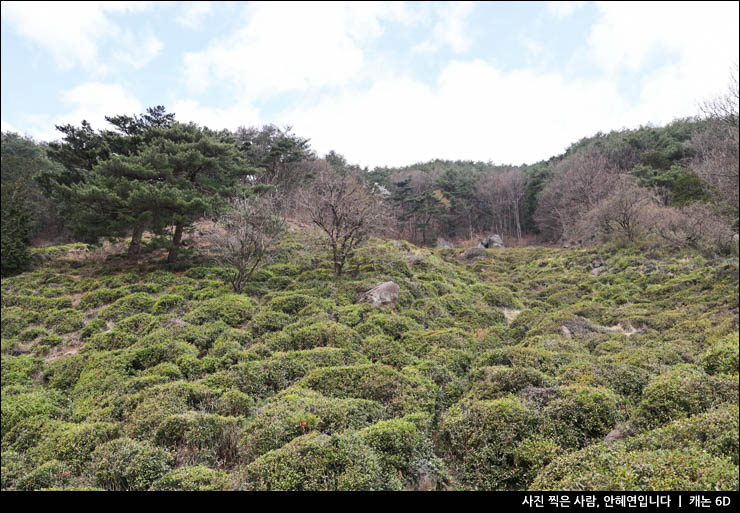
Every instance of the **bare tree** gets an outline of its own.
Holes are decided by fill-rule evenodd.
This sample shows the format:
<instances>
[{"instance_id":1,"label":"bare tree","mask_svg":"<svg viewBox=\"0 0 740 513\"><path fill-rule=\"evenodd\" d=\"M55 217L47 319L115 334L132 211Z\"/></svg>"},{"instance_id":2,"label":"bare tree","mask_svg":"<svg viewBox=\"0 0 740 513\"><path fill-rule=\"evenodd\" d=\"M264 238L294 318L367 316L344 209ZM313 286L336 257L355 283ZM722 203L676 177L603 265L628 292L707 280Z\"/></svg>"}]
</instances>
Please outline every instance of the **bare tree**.
<instances>
[{"instance_id":1,"label":"bare tree","mask_svg":"<svg viewBox=\"0 0 740 513\"><path fill-rule=\"evenodd\" d=\"M327 165L322 165L318 171L314 179L304 190L300 200L303 207L308 213L311 221L326 234L333 262L335 277L339 278L346 262L353 254L356 248L371 235L383 227L386 216L386 208L379 197L357 177L350 174L341 174L330 169Z\"/></svg>"},{"instance_id":2,"label":"bare tree","mask_svg":"<svg viewBox=\"0 0 740 513\"><path fill-rule=\"evenodd\" d=\"M610 163L606 155L597 148L589 148L566 158L556 165L553 179L543 189L535 216L535 220L543 234L553 240L574 238L574 229L587 213L611 192L621 171L618 167Z\"/></svg>"},{"instance_id":3,"label":"bare tree","mask_svg":"<svg viewBox=\"0 0 740 513\"><path fill-rule=\"evenodd\" d=\"M206 235L206 239L213 254L213 258L221 264L230 268L227 280L238 294L263 260L266 252L274 245L286 229L282 200L277 194L271 192L258 196L242 196L231 200L229 209L217 219L214 230Z\"/></svg>"},{"instance_id":4,"label":"bare tree","mask_svg":"<svg viewBox=\"0 0 740 513\"><path fill-rule=\"evenodd\" d=\"M691 166L698 176L714 187L716 194L716 202L722 209L725 215L729 217L734 216L737 220L740 180L740 137L738 75L737 65L732 74L728 90L724 95L704 103L701 109L707 120L707 129L694 135L690 141L695 151L695 158L691 161Z\"/></svg>"},{"instance_id":5,"label":"bare tree","mask_svg":"<svg viewBox=\"0 0 740 513\"><path fill-rule=\"evenodd\" d=\"M590 235L600 234L602 236L618 236L625 237L629 242L633 242L636 238L647 230L649 224L650 206L656 204L656 198L646 189L639 186L634 178L624 174L619 179L611 193L586 214L576 229L582 240L587 240Z\"/></svg>"}]
</instances>

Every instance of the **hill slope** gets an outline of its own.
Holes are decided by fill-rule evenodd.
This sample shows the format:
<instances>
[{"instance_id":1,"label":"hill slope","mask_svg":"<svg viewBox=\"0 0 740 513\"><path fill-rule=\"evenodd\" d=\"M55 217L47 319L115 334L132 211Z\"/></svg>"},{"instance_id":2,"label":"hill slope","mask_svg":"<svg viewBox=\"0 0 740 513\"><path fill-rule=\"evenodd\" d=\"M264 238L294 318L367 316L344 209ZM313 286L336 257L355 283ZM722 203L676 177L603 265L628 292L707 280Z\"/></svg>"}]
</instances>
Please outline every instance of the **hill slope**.
<instances>
[{"instance_id":1,"label":"hill slope","mask_svg":"<svg viewBox=\"0 0 740 513\"><path fill-rule=\"evenodd\" d=\"M230 293L218 268L192 262L174 273L155 263L135 269L56 256L37 270L2 281L2 489L88 488L127 489L595 489L738 489L738 260L707 260L695 255L647 254L601 247L573 250L535 248L473 251L420 249L404 242L375 240L366 246L341 281L335 281L327 254L309 232L296 232L279 247L242 296ZM399 284L401 292L394 306L377 307L356 302L358 294L385 280Z\"/></svg>"}]
</instances>

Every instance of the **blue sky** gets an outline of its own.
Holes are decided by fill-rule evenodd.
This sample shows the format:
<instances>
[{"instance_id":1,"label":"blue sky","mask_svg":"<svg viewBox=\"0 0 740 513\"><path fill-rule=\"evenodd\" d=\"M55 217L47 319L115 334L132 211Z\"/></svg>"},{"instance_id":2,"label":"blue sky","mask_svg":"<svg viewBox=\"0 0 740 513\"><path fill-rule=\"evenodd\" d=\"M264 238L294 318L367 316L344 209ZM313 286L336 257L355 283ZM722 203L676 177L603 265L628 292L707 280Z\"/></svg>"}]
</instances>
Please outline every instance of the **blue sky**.
<instances>
[{"instance_id":1,"label":"blue sky","mask_svg":"<svg viewBox=\"0 0 740 513\"><path fill-rule=\"evenodd\" d=\"M596 132L668 121L698 113L698 103L725 91L731 70L738 61L738 2L666 3L516 2L391 3L93 2L2 2L2 129L19 131L40 140L56 139L55 124L88 120L102 129L105 115L141 113L147 106L163 104L182 121L194 121L217 129L272 124L292 126L295 133L309 138L320 155L334 149L360 165L404 165L436 158L484 160L496 163L530 163L560 153L572 142Z\"/></svg>"}]
</instances>

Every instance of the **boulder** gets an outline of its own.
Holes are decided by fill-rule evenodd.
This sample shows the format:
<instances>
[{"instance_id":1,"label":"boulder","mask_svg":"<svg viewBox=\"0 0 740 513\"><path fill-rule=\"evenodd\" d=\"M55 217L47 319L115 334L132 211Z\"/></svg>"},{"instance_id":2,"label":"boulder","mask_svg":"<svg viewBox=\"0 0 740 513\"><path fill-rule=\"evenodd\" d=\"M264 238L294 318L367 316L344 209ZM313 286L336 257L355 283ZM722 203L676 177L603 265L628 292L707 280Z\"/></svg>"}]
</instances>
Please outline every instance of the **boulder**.
<instances>
[{"instance_id":1,"label":"boulder","mask_svg":"<svg viewBox=\"0 0 740 513\"><path fill-rule=\"evenodd\" d=\"M476 258L484 257L487 255L486 250L479 247L474 247L476 248L471 248L465 251L460 257L466 260L472 260Z\"/></svg>"},{"instance_id":2,"label":"boulder","mask_svg":"<svg viewBox=\"0 0 740 513\"><path fill-rule=\"evenodd\" d=\"M437 239L436 244L436 248L439 249L448 249L456 247L450 242L445 239L441 237Z\"/></svg>"},{"instance_id":3,"label":"boulder","mask_svg":"<svg viewBox=\"0 0 740 513\"><path fill-rule=\"evenodd\" d=\"M505 248L503 241L499 235L494 234L480 241L478 247L482 249L501 249Z\"/></svg>"},{"instance_id":4,"label":"boulder","mask_svg":"<svg viewBox=\"0 0 740 513\"><path fill-rule=\"evenodd\" d=\"M379 306L394 303L400 294L400 288L395 282L390 281L377 284L366 292L360 295L358 302L367 302L374 306Z\"/></svg>"}]
</instances>

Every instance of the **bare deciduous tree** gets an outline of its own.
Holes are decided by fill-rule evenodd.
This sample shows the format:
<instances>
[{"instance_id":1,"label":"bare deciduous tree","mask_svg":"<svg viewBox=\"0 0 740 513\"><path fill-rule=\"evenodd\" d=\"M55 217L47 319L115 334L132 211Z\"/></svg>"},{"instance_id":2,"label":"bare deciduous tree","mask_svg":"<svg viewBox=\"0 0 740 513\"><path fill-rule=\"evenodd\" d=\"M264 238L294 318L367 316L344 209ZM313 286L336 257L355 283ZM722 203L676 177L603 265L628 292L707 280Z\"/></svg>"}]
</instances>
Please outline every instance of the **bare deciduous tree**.
<instances>
[{"instance_id":1,"label":"bare deciduous tree","mask_svg":"<svg viewBox=\"0 0 740 513\"><path fill-rule=\"evenodd\" d=\"M656 204L656 199L648 190L639 186L634 178L627 175L622 175L611 193L586 214L576 229L581 240L588 240L589 234L598 234L604 237L616 236L625 237L630 243L648 229L650 206Z\"/></svg>"},{"instance_id":2,"label":"bare deciduous tree","mask_svg":"<svg viewBox=\"0 0 740 513\"><path fill-rule=\"evenodd\" d=\"M566 158L556 165L554 177L545 187L540 197L535 219L542 233L553 241L561 238L570 239L575 237L574 228L582 221L583 217L611 192L621 172L619 168L610 163L606 155L597 148L589 148Z\"/></svg>"},{"instance_id":3,"label":"bare deciduous tree","mask_svg":"<svg viewBox=\"0 0 740 513\"><path fill-rule=\"evenodd\" d=\"M300 200L303 207L308 213L311 221L326 234L333 262L335 277L340 277L345 264L360 244L383 227L386 219L386 208L379 197L371 192L360 179L350 174L340 174L331 170L325 165L319 168L314 179L304 190Z\"/></svg>"},{"instance_id":4,"label":"bare deciduous tree","mask_svg":"<svg viewBox=\"0 0 740 513\"><path fill-rule=\"evenodd\" d=\"M241 292L244 283L248 281L263 259L265 254L275 243L286 229L282 200L276 193L268 193L258 196L243 196L231 200L229 209L217 219L214 229L205 236L214 258L220 264L231 268L227 278L236 293Z\"/></svg>"}]
</instances>

